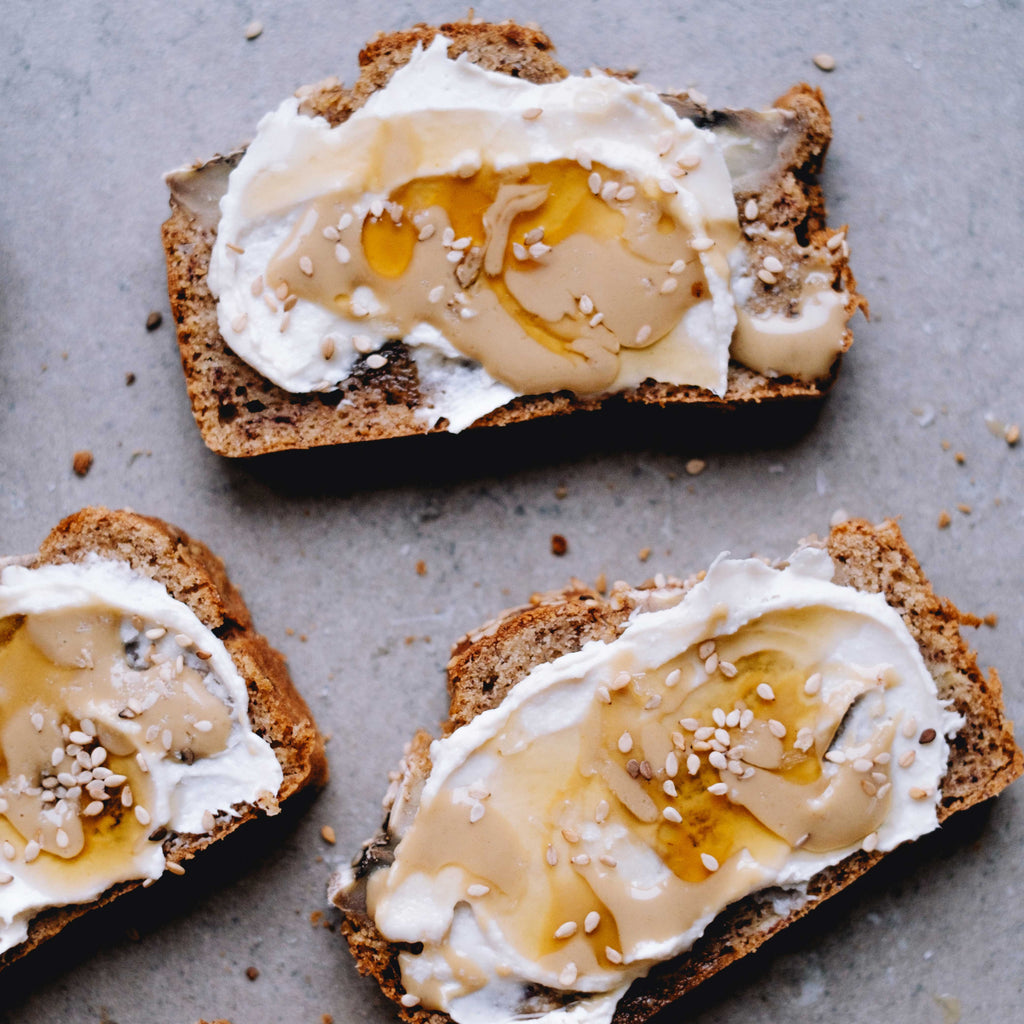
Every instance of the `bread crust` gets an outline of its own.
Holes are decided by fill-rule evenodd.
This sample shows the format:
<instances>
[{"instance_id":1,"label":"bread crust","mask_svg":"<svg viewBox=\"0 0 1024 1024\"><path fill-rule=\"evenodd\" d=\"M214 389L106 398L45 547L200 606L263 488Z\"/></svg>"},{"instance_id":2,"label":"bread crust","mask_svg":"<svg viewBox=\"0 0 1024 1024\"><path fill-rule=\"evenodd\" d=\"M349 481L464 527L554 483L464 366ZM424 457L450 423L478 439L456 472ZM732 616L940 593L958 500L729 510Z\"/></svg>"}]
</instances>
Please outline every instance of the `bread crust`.
<instances>
[{"instance_id":1,"label":"bread crust","mask_svg":"<svg viewBox=\"0 0 1024 1024\"><path fill-rule=\"evenodd\" d=\"M44 539L35 558L16 560L31 567L80 561L91 554L126 563L134 570L161 583L171 596L185 604L224 643L248 689L250 721L255 732L270 743L285 774L277 798L255 805L235 805L238 816L228 821L218 820L213 832L202 835L169 833L163 844L167 861L181 865L249 820L278 813L282 802L309 786L320 787L327 782L328 770L324 745L308 708L292 682L284 658L256 630L240 593L227 576L224 564L208 547L167 522L130 511L88 507L63 519ZM0 969L26 955L77 918L141 886L141 880L114 885L92 902L44 910L30 921L27 940L0 955Z\"/></svg>"},{"instance_id":2,"label":"bread crust","mask_svg":"<svg viewBox=\"0 0 1024 1024\"><path fill-rule=\"evenodd\" d=\"M950 761L938 810L938 821L996 795L1024 771L1024 757L1014 742L1012 725L1005 717L998 675L993 669L986 679L959 628L979 621L936 595L894 520L875 525L856 519L833 528L824 544L835 566L835 582L863 591L880 592L903 619L919 647L943 699L951 700L966 722L950 746ZM618 584L607 597L577 582L563 590L534 596L529 606L510 610L455 643L447 670L452 712L442 728L445 735L483 711L498 704L511 687L536 665L577 649L593 639L610 640L619 634L636 605L635 593ZM729 964L758 948L762 943L856 880L886 855L859 851L835 866L818 873L808 885L809 900L783 916L755 893L724 910L689 951L657 968L633 985L617 1007L613 1024L639 1024ZM398 1002L402 993L396 947L383 939L367 916L342 908L341 927L360 972L374 976L387 996ZM419 732L404 758L407 775L425 778L430 769L428 733ZM399 1017L410 1022L437 1024L451 1020L446 1014L398 1006ZM669 583L687 590L698 577Z\"/></svg>"},{"instance_id":3,"label":"bread crust","mask_svg":"<svg viewBox=\"0 0 1024 1024\"><path fill-rule=\"evenodd\" d=\"M372 370L362 358L336 392L294 394L277 387L233 353L219 333L215 303L205 279L216 234L216 217L199 216L180 200L172 186L171 214L161 229L167 264L169 297L191 406L204 441L214 452L231 457L444 431L444 420L430 424L414 415L421 403L416 367L406 346L398 340L385 345L386 366ZM464 55L485 68L540 83L562 80L569 72L554 59L552 41L540 31L511 23L493 24L461 20L436 26L423 25L376 37L359 54L360 77L350 90L334 78L299 90L301 112L325 117L333 126L344 121L408 59L417 44L427 45L439 31L452 41L449 56ZM813 246L817 257L827 260L838 285L848 292L847 316L866 307L842 249L828 250L824 196L816 182L831 136L831 121L821 92L799 84L778 99L774 106L790 112L795 140L785 170L760 199L758 219L768 228L790 231L800 245ZM722 399L700 388L647 381L633 389L603 398L579 398L567 392L521 397L475 421L474 427L501 426L541 418L631 405L686 406L718 410L771 403L778 399L819 402L834 383L841 355L824 378L809 382L763 376L732 361L729 367L727 392ZM681 93L675 98L698 123L710 124L722 116ZM192 169L225 176L242 154L237 152ZM774 251L750 238L751 257ZM740 210L754 193L740 189L735 193ZM784 289L777 289L771 301L785 302ZM846 329L842 348L848 349L853 335Z\"/></svg>"}]
</instances>

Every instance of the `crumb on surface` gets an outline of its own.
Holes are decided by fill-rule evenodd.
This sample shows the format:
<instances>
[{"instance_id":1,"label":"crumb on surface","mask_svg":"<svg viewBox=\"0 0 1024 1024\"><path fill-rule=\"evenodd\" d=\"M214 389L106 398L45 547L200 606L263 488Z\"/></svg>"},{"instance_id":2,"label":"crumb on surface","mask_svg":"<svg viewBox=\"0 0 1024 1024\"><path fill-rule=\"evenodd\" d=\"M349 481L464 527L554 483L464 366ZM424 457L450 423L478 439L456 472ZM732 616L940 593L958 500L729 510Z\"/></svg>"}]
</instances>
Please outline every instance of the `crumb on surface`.
<instances>
[{"instance_id":1,"label":"crumb on surface","mask_svg":"<svg viewBox=\"0 0 1024 1024\"><path fill-rule=\"evenodd\" d=\"M559 485L554 492L556 499L560 500L564 500L568 495L568 488L564 485Z\"/></svg>"},{"instance_id":2,"label":"crumb on surface","mask_svg":"<svg viewBox=\"0 0 1024 1024\"><path fill-rule=\"evenodd\" d=\"M427 566L424 560L421 559L416 562L415 569L418 576L423 576L427 574Z\"/></svg>"},{"instance_id":3,"label":"crumb on surface","mask_svg":"<svg viewBox=\"0 0 1024 1024\"><path fill-rule=\"evenodd\" d=\"M693 476L700 474L706 469L707 464L705 460L697 458L693 458L687 461L684 468L687 474Z\"/></svg>"},{"instance_id":4,"label":"crumb on surface","mask_svg":"<svg viewBox=\"0 0 1024 1024\"><path fill-rule=\"evenodd\" d=\"M836 60L832 55L826 52L822 52L814 55L812 59L814 64L822 71L830 72L836 68Z\"/></svg>"},{"instance_id":5,"label":"crumb on surface","mask_svg":"<svg viewBox=\"0 0 1024 1024\"><path fill-rule=\"evenodd\" d=\"M606 594L608 586L606 573L600 573L595 581L594 587L602 595Z\"/></svg>"},{"instance_id":6,"label":"crumb on surface","mask_svg":"<svg viewBox=\"0 0 1024 1024\"><path fill-rule=\"evenodd\" d=\"M1012 447L1017 445L1019 443L1021 436L1020 426L1017 424L1011 424L1006 428L1005 435L1005 439L1007 444Z\"/></svg>"},{"instance_id":7,"label":"crumb on surface","mask_svg":"<svg viewBox=\"0 0 1024 1024\"><path fill-rule=\"evenodd\" d=\"M995 628L998 624L999 616L995 613L990 613L985 615L982 620L985 625L991 628Z\"/></svg>"},{"instance_id":8,"label":"crumb on surface","mask_svg":"<svg viewBox=\"0 0 1024 1024\"><path fill-rule=\"evenodd\" d=\"M94 456L90 450L85 449L74 452L72 467L75 474L80 477L86 476L92 467L94 460Z\"/></svg>"},{"instance_id":9,"label":"crumb on surface","mask_svg":"<svg viewBox=\"0 0 1024 1024\"><path fill-rule=\"evenodd\" d=\"M161 326L163 319L162 315L158 310L154 310L149 313L145 322L146 330L152 332Z\"/></svg>"},{"instance_id":10,"label":"crumb on surface","mask_svg":"<svg viewBox=\"0 0 1024 1024\"><path fill-rule=\"evenodd\" d=\"M954 455L955 461L960 465L965 464L966 460L966 454L962 451L957 451Z\"/></svg>"},{"instance_id":11,"label":"crumb on surface","mask_svg":"<svg viewBox=\"0 0 1024 1024\"><path fill-rule=\"evenodd\" d=\"M937 524L940 529L945 529L949 527L951 523L951 516L947 510L943 509L939 514Z\"/></svg>"},{"instance_id":12,"label":"crumb on surface","mask_svg":"<svg viewBox=\"0 0 1024 1024\"><path fill-rule=\"evenodd\" d=\"M336 837L335 830L330 825L324 825L321 829L321 836L324 841L331 845L336 844Z\"/></svg>"},{"instance_id":13,"label":"crumb on surface","mask_svg":"<svg viewBox=\"0 0 1024 1024\"><path fill-rule=\"evenodd\" d=\"M557 556L562 556L566 554L568 550L568 541L562 534L551 534L550 546L551 545L551 553Z\"/></svg>"},{"instance_id":14,"label":"crumb on surface","mask_svg":"<svg viewBox=\"0 0 1024 1024\"><path fill-rule=\"evenodd\" d=\"M963 503L958 503L957 508L961 513L967 515L971 514L972 510L971 504Z\"/></svg>"},{"instance_id":15,"label":"crumb on surface","mask_svg":"<svg viewBox=\"0 0 1024 1024\"><path fill-rule=\"evenodd\" d=\"M246 25L245 32L245 38L250 41L254 40L262 34L263 30L263 25L261 21L257 20L253 20Z\"/></svg>"},{"instance_id":16,"label":"crumb on surface","mask_svg":"<svg viewBox=\"0 0 1024 1024\"><path fill-rule=\"evenodd\" d=\"M245 973L246 977L251 981L255 981L259 977L260 973L258 968L254 966L250 966L246 968Z\"/></svg>"},{"instance_id":17,"label":"crumb on surface","mask_svg":"<svg viewBox=\"0 0 1024 1024\"><path fill-rule=\"evenodd\" d=\"M136 374L130 371L125 373L125 382L126 386L132 386L136 381Z\"/></svg>"}]
</instances>

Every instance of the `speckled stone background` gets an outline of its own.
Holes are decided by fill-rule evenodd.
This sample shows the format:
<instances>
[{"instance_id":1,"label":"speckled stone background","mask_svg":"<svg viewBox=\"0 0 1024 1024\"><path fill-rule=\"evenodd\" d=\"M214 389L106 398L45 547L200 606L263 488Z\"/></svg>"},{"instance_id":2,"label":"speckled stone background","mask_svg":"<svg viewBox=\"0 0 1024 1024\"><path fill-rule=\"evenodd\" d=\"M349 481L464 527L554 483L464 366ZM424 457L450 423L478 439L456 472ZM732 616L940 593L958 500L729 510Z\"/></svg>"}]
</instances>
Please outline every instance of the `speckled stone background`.
<instances>
[{"instance_id":1,"label":"speckled stone background","mask_svg":"<svg viewBox=\"0 0 1024 1024\"><path fill-rule=\"evenodd\" d=\"M636 66L650 83L701 88L716 105L763 105L801 78L825 89L836 131L825 180L833 223L849 223L854 268L872 307L821 417L794 435L729 437L677 418L556 424L495 436L436 438L250 463L228 462L206 451L190 416L167 308L159 227L167 207L161 172L248 140L259 117L300 84L336 73L351 82L360 45L376 31L463 15L457 4L393 2L43 3L6 0L0 41L0 551L30 552L59 517L87 503L126 505L176 521L225 557L262 630L282 649L331 742L332 783L315 802L224 844L189 873L92 917L0 981L1 1024L194 1024L202 1016L247 1024L391 1021L394 1015L373 984L357 977L324 900L326 877L375 828L386 775L414 727L435 725L445 714L444 668L449 642L502 608L575 576L632 579L699 568L722 550L785 555L802 534L824 531L836 509L873 518L896 515L940 593L999 622L975 635L982 662L1002 668L1011 715L1024 712L1021 654L1024 446L1011 447L986 427L986 413L1011 424L1024 418L1020 260L1024 187L1020 40L1024 24L1018 0L827 3L479 2L477 14L540 21L570 68ZM911 849L663 1018L707 1024L901 1021L914 1024L1020 1019L1024 981L1024 789L1018 788ZM90 448L96 461L84 479L71 472L74 451ZM835 55L836 69L826 75L810 59L821 50ZM569 539L565 557L550 554L553 532ZM708 462L700 476L683 471L694 456ZM149 311L164 312L163 326L147 332ZM247 42L246 26L257 18L264 32ZM320 839L322 825L336 829L336 847Z\"/></svg>"}]
</instances>

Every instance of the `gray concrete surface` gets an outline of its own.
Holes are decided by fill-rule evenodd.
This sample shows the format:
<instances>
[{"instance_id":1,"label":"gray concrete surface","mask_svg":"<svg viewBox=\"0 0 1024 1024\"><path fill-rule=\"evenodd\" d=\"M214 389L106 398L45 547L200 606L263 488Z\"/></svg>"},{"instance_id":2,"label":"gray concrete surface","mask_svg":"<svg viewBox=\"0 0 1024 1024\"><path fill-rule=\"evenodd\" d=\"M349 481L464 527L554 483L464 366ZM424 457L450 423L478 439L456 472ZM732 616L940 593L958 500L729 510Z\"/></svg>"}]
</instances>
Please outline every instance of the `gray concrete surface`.
<instances>
[{"instance_id":1,"label":"gray concrete surface","mask_svg":"<svg viewBox=\"0 0 1024 1024\"><path fill-rule=\"evenodd\" d=\"M633 579L702 567L721 550L785 555L802 534L824 531L837 508L875 519L896 514L939 592L1000 623L975 635L983 664L1001 668L1011 715L1024 711L1021 653L1024 447L1011 448L986 428L986 413L1012 423L1024 419L1020 287L1022 146L1021 9L1016 1L813 3L478 3L478 14L540 21L570 68L637 66L647 82L700 87L716 105L762 105L801 78L825 89L836 131L825 181L833 223L849 222L854 269L872 307L821 417L796 439L732 444L667 423L543 430L512 439L451 438L249 464L226 462L204 449L187 403L167 308L159 228L167 207L161 172L247 140L260 116L298 85L336 73L353 80L359 46L376 31L461 15L458 5L423 2L41 3L7 0L0 37L0 551L30 552L58 518L87 503L126 505L173 520L207 541L225 558L263 631L289 657L294 676L331 739L331 786L303 812L240 836L192 872L94 918L0 981L0 1023L187 1024L222 1016L237 1024L393 1021L392 1008L355 972L324 904L325 879L375 827L386 775L414 727L434 725L446 711L442 670L450 641L500 609L571 576ZM1020 1019L1024 925L1024 791L1018 789L909 851L664 1019L700 1022L941 1022ZM72 474L72 453L88 447L96 460L86 478ZM552 532L566 535L570 552L556 559L548 546ZM836 56L829 75L810 61L821 50ZM682 471L693 456L708 460L699 477ZM164 325L147 333L149 311L163 311ZM264 33L247 42L245 26L260 18ZM337 830L336 847L319 838L324 824Z\"/></svg>"}]
</instances>

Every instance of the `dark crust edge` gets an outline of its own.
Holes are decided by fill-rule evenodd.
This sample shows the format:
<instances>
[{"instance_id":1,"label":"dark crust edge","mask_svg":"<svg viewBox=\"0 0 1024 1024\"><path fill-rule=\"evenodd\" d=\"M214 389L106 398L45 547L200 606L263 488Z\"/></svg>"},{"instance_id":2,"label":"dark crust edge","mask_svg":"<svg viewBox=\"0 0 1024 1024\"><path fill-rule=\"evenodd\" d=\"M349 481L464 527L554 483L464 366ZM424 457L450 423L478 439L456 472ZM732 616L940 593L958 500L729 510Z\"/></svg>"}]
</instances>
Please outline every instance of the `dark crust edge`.
<instances>
[{"instance_id":1,"label":"dark crust edge","mask_svg":"<svg viewBox=\"0 0 1024 1024\"><path fill-rule=\"evenodd\" d=\"M995 796L1024 772L1024 756L1014 742L1012 725L1005 716L998 676L993 669L986 679L960 631L960 625L978 625L978 618L960 612L950 601L936 596L896 523L890 519L877 525L854 519L833 528L826 542L838 583L863 591L878 592L900 613L936 680L941 697L951 700L967 721L951 745L950 762L938 811L939 820ZM444 733L500 700L524 666L523 649L530 649L525 661L535 665L597 638L606 639L619 633L633 606L575 583L564 591L536 596L528 608L513 609L455 644L448 672L453 717L443 725ZM614 1024L639 1024L731 963L744 956L856 880L886 855L859 852L813 877L807 889L811 899L785 916L776 915L769 901L752 896L738 902L717 918L689 952L659 967L632 986L615 1011ZM387 996L398 1003L403 992L397 960L398 947L385 941L366 917L342 910L341 927L360 972L374 976ZM421 730L411 744L405 761L423 774L429 770L429 735ZM418 1024L444 1024L452 1019L447 1014L399 1006L399 1018Z\"/></svg>"},{"instance_id":2,"label":"dark crust edge","mask_svg":"<svg viewBox=\"0 0 1024 1024\"><path fill-rule=\"evenodd\" d=\"M161 228L168 272L168 291L191 408L205 443L213 452L233 458L375 439L444 432L444 420L429 425L414 416L420 402L416 367L406 346L398 341L386 345L388 365L374 371L359 360L351 377L335 392L294 394L278 388L233 353L219 333L215 305L205 279L216 230L201 225L172 195L170 216ZM544 32L511 23L495 24L461 21L380 35L359 53L361 76L350 91L335 78L299 91L304 112L323 114L332 124L341 123L405 62L417 44L428 44L439 30L453 40L449 56L464 54L486 68L541 82L563 79L568 71L552 57L554 47ZM786 399L819 403L834 383L841 359L838 355L826 377L809 383L785 377L772 379L730 362L727 393L721 398L699 388L647 381L636 388L604 398L578 398L567 392L521 397L477 420L470 428L498 426L622 405L686 406L720 410ZM803 135L792 166L772 198L772 226L796 228L813 244L820 247L834 231L826 231L824 197L816 181L831 137L830 119L820 91L803 84L792 88L774 104L791 112ZM867 307L845 258L836 260L835 273L849 296L847 316ZM842 348L849 349L853 333L846 327Z\"/></svg>"},{"instance_id":3,"label":"dark crust edge","mask_svg":"<svg viewBox=\"0 0 1024 1024\"><path fill-rule=\"evenodd\" d=\"M228 578L223 562L205 545L169 523L130 511L87 507L61 521L44 540L33 565L79 562L90 553L125 562L137 571L162 583L171 595L185 604L224 642L249 690L249 716L255 731L271 744L285 775L276 800L264 806L236 805L237 818L219 823L210 835L172 834L163 842L167 860L180 865L250 820L279 812L279 805L308 786L321 787L327 782L328 768L323 741L308 708L291 681L284 658L254 628L241 594ZM27 940L0 955L0 970L29 953L79 917L143 885L140 880L116 884L91 902L43 910L30 921Z\"/></svg>"}]
</instances>

